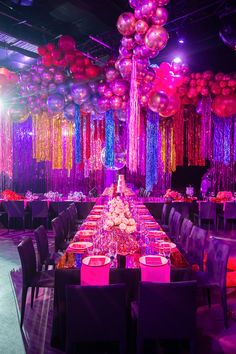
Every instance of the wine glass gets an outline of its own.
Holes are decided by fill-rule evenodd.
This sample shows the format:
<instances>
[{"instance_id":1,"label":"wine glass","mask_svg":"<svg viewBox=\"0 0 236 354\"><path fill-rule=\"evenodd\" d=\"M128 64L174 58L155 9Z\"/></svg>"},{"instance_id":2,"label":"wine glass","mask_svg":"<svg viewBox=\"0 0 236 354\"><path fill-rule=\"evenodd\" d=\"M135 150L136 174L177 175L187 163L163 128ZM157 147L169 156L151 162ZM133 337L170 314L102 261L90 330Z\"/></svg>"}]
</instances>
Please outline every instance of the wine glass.
<instances>
[{"instance_id":1,"label":"wine glass","mask_svg":"<svg viewBox=\"0 0 236 354\"><path fill-rule=\"evenodd\" d=\"M117 255L117 242L116 242L112 240L109 244L108 247L108 256L110 257L111 261L111 267L115 267L115 262Z\"/></svg>"}]
</instances>

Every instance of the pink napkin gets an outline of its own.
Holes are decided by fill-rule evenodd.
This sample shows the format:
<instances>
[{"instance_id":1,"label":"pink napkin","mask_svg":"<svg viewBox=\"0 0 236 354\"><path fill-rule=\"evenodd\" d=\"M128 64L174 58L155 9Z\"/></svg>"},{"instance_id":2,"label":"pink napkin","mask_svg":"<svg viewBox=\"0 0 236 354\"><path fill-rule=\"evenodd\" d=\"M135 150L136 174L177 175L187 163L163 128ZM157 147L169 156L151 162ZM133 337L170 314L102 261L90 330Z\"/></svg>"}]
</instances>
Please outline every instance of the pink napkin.
<instances>
[{"instance_id":1,"label":"pink napkin","mask_svg":"<svg viewBox=\"0 0 236 354\"><path fill-rule=\"evenodd\" d=\"M145 262L146 260L146 265L162 265L162 262L160 257L146 257Z\"/></svg>"},{"instance_id":2,"label":"pink napkin","mask_svg":"<svg viewBox=\"0 0 236 354\"><path fill-rule=\"evenodd\" d=\"M98 257L100 258L91 257L89 261L88 265L93 266L100 266L105 264L105 257Z\"/></svg>"}]
</instances>

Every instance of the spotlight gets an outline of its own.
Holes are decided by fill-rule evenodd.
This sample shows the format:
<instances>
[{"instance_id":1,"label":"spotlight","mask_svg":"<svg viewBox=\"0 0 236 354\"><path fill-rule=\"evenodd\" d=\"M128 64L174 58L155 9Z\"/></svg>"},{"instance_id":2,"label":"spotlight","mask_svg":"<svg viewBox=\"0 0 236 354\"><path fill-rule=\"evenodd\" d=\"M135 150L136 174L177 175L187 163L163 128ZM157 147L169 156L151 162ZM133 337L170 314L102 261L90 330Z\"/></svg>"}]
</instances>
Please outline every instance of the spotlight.
<instances>
[{"instance_id":1,"label":"spotlight","mask_svg":"<svg viewBox=\"0 0 236 354\"><path fill-rule=\"evenodd\" d=\"M179 57L175 57L172 62L177 63L177 64L182 63L182 59Z\"/></svg>"},{"instance_id":2,"label":"spotlight","mask_svg":"<svg viewBox=\"0 0 236 354\"><path fill-rule=\"evenodd\" d=\"M33 0L11 0L12 2L18 5L23 6L32 6L33 4Z\"/></svg>"},{"instance_id":3,"label":"spotlight","mask_svg":"<svg viewBox=\"0 0 236 354\"><path fill-rule=\"evenodd\" d=\"M183 38L180 38L178 41L179 44L184 44L185 42Z\"/></svg>"}]
</instances>

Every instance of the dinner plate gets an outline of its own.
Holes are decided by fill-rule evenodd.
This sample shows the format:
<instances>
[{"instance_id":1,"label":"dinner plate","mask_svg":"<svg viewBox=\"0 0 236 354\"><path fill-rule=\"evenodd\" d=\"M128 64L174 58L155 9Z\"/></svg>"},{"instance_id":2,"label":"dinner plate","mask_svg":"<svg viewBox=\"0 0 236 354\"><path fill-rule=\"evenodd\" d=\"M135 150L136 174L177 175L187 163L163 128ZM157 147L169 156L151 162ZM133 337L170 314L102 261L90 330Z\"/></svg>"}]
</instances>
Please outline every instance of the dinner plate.
<instances>
[{"instance_id":1,"label":"dinner plate","mask_svg":"<svg viewBox=\"0 0 236 354\"><path fill-rule=\"evenodd\" d=\"M85 251L87 249L93 246L94 245L90 242L84 242L80 241L82 242L72 242L68 247L66 251L68 252L81 253Z\"/></svg>"}]
</instances>

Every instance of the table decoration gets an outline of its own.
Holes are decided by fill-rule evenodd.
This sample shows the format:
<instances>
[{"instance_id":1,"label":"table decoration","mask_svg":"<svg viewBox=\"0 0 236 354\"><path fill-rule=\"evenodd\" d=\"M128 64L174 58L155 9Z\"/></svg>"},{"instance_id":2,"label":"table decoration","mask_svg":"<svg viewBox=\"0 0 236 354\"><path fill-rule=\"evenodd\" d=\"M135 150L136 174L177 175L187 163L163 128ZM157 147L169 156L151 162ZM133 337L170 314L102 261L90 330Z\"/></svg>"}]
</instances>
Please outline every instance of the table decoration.
<instances>
[{"instance_id":1,"label":"table decoration","mask_svg":"<svg viewBox=\"0 0 236 354\"><path fill-rule=\"evenodd\" d=\"M82 201L86 199L86 197L80 190L79 192L77 191L72 192L72 190L68 195L67 199L69 200L78 201Z\"/></svg>"},{"instance_id":2,"label":"table decoration","mask_svg":"<svg viewBox=\"0 0 236 354\"><path fill-rule=\"evenodd\" d=\"M0 194L2 194L2 198L5 200L13 200L11 201L23 200L24 198L24 197L11 190L5 190Z\"/></svg>"},{"instance_id":3,"label":"table decoration","mask_svg":"<svg viewBox=\"0 0 236 354\"><path fill-rule=\"evenodd\" d=\"M91 286L96 285L108 285L109 283L109 275L110 263L111 261L109 257L101 255L96 255L94 256L89 256L85 258L82 260L81 275L81 285Z\"/></svg>"},{"instance_id":4,"label":"table decoration","mask_svg":"<svg viewBox=\"0 0 236 354\"><path fill-rule=\"evenodd\" d=\"M158 282L169 282L170 280L170 265L167 259L167 258L160 256L155 256L152 255L148 256L143 256L139 258L140 265L141 269L141 281Z\"/></svg>"},{"instance_id":5,"label":"table decoration","mask_svg":"<svg viewBox=\"0 0 236 354\"><path fill-rule=\"evenodd\" d=\"M182 199L182 195L178 192L170 189L167 189L165 194L164 197L165 199L169 199L170 201L174 200L177 201L175 200L180 200Z\"/></svg>"},{"instance_id":6,"label":"table decoration","mask_svg":"<svg viewBox=\"0 0 236 354\"><path fill-rule=\"evenodd\" d=\"M50 192L45 193L44 196L46 199L54 201L59 201L61 200L63 195L58 192L48 191Z\"/></svg>"}]
</instances>

